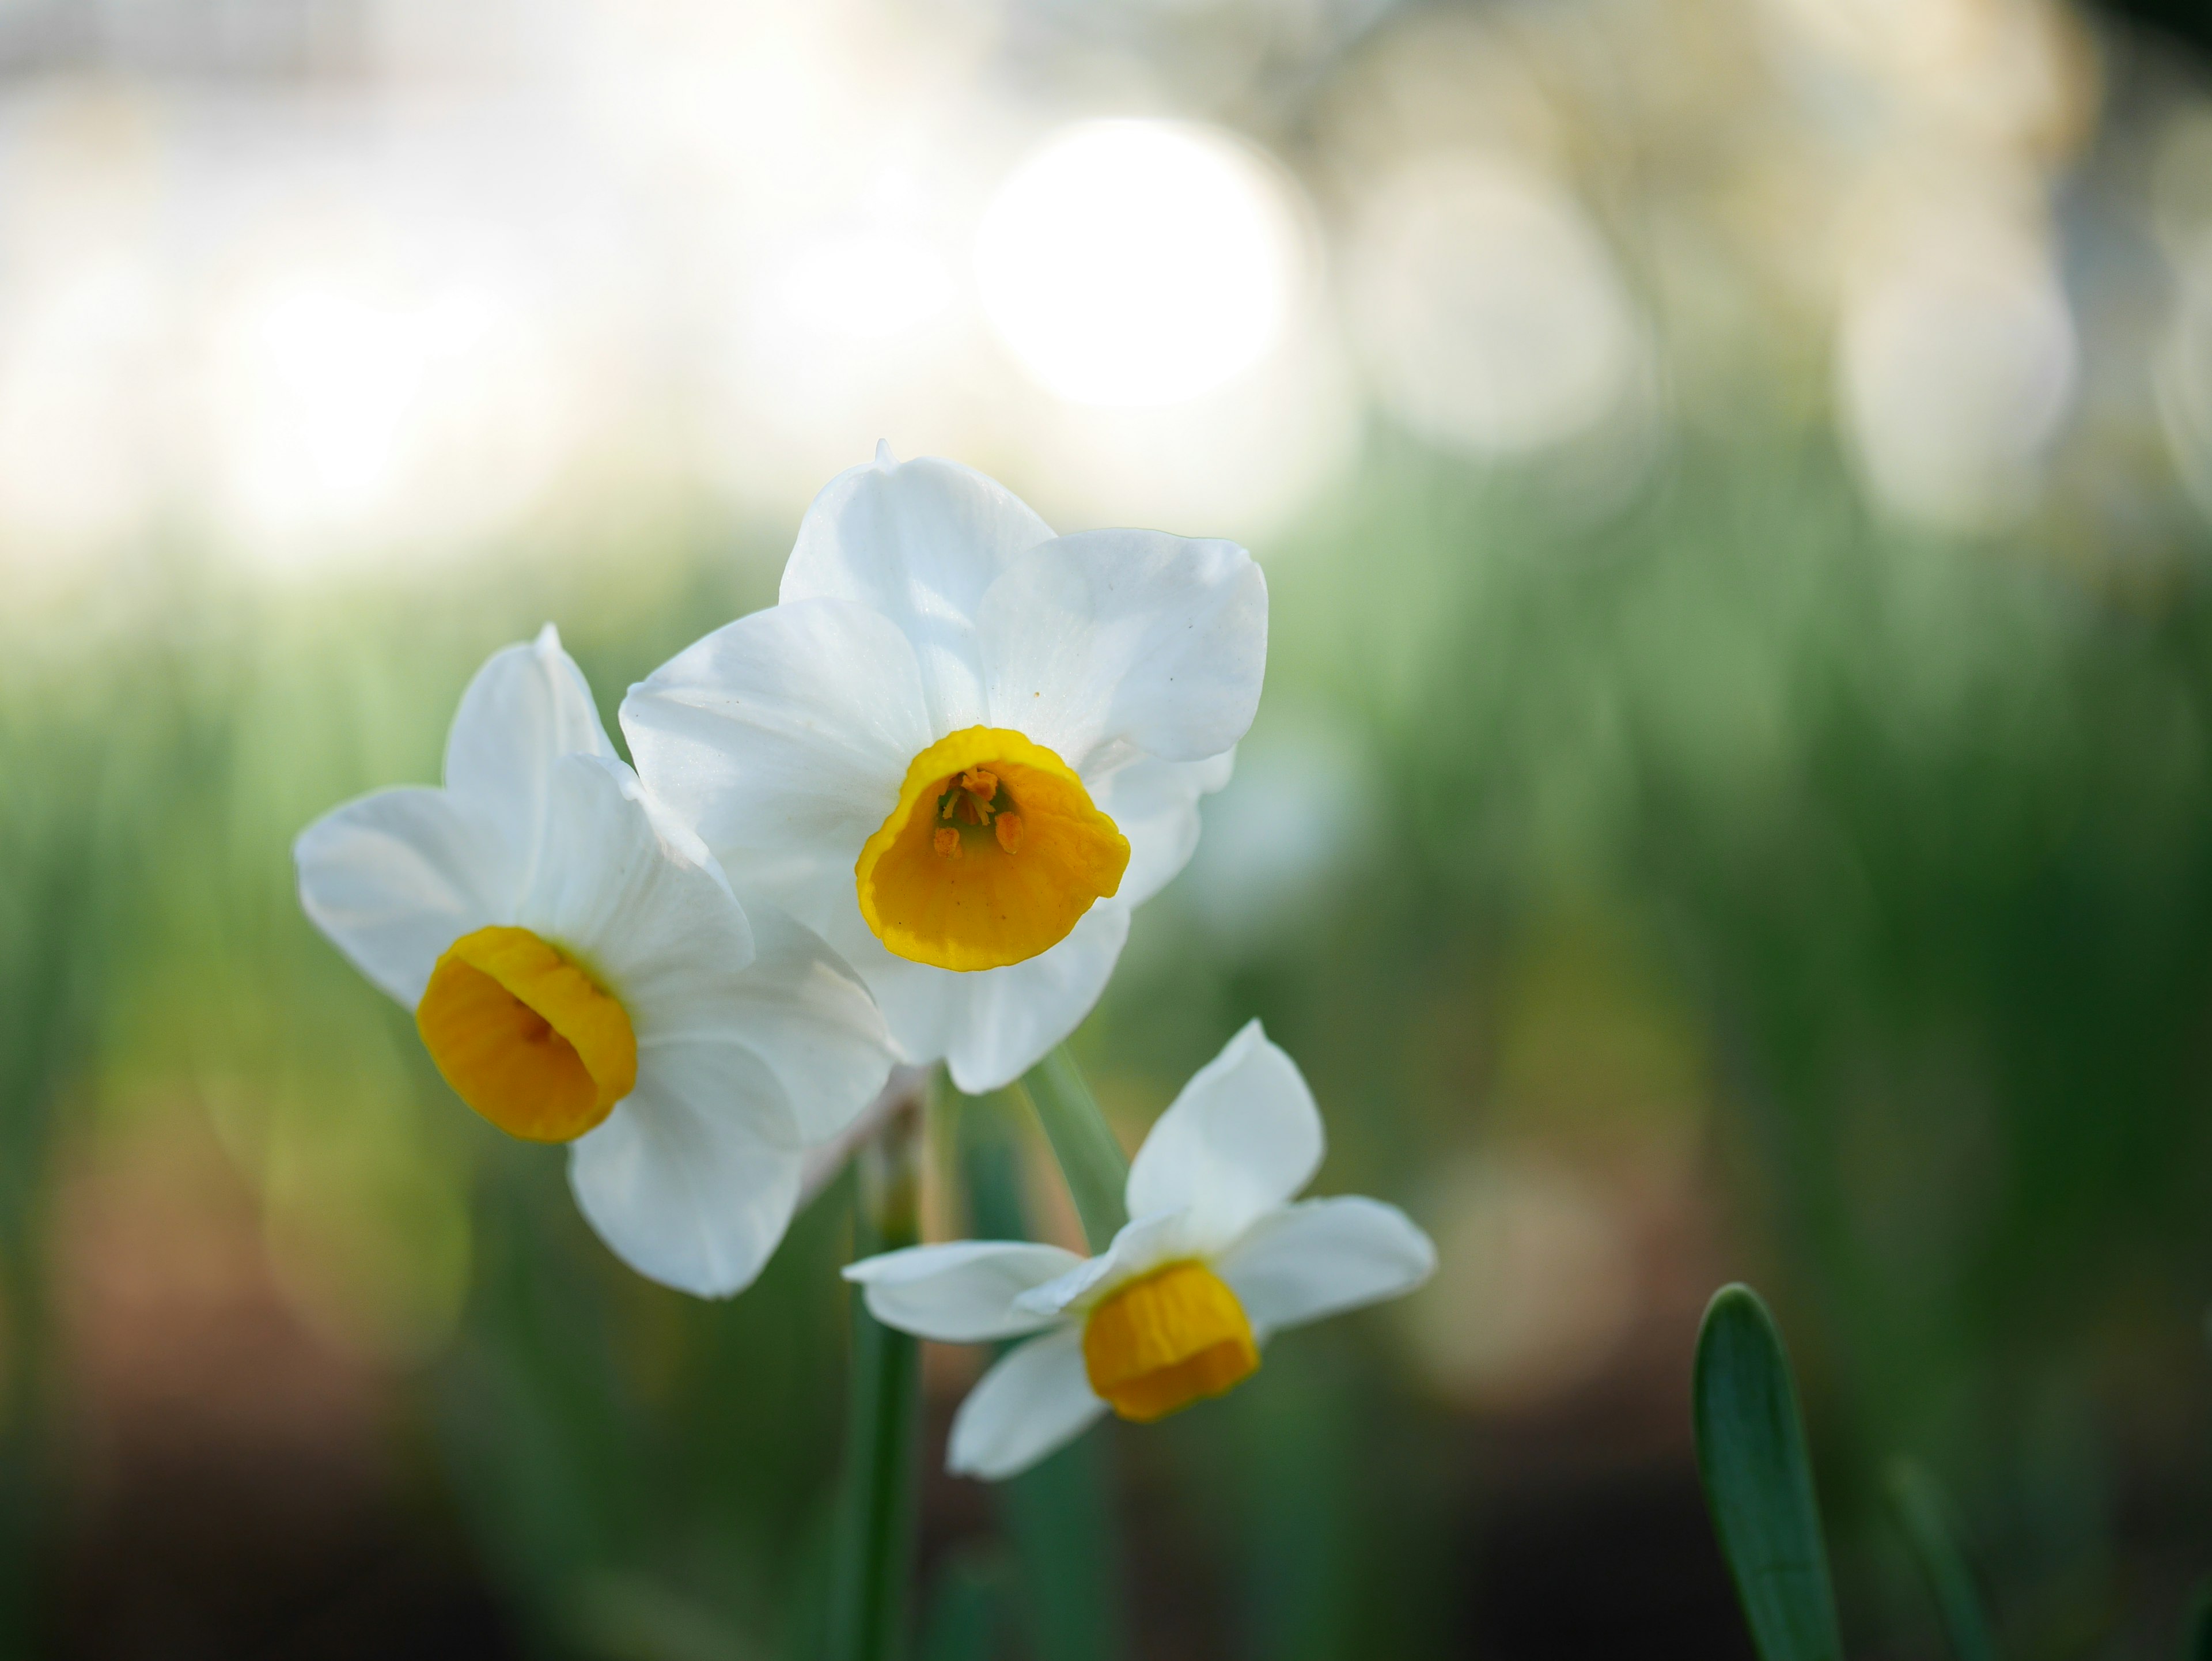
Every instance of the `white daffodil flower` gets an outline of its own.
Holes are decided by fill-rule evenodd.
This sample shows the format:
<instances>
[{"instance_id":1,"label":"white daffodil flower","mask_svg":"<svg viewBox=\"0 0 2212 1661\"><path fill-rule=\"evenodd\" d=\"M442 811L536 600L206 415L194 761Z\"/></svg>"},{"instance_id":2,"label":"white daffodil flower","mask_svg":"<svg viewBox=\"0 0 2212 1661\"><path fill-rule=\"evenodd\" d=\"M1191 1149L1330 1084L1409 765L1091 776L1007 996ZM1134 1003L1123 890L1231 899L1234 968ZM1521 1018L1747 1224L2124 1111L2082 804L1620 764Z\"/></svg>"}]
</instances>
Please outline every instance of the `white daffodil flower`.
<instances>
[{"instance_id":1,"label":"white daffodil flower","mask_svg":"<svg viewBox=\"0 0 2212 1661\"><path fill-rule=\"evenodd\" d=\"M303 831L295 846L301 899L308 916L372 982L410 1008L438 1069L465 1102L495 1125L524 1140L570 1143L569 1181L582 1211L610 1246L642 1275L700 1296L729 1295L752 1282L785 1232L800 1190L803 1149L839 1133L872 1098L892 1064L887 1036L864 986L817 937L769 907L747 913L699 839L649 795L613 751L582 676L549 624L538 639L495 654L467 688L448 738L444 788L388 788L339 807Z\"/></svg>"},{"instance_id":2,"label":"white daffodil flower","mask_svg":"<svg viewBox=\"0 0 2212 1661\"><path fill-rule=\"evenodd\" d=\"M1221 787L1257 706L1266 654L1267 591L1260 569L1238 545L1121 529L1058 537L1024 503L982 474L939 459L898 464L881 447L876 460L834 479L808 510L782 578L778 605L718 630L631 689L622 722L646 782L690 822L717 855L822 934L866 978L908 1062L946 1061L959 1087L975 1093L1007 1084L1074 1028L1102 991L1126 939L1130 911L1180 871L1196 846L1199 798Z\"/></svg>"},{"instance_id":3,"label":"white daffodil flower","mask_svg":"<svg viewBox=\"0 0 2212 1661\"><path fill-rule=\"evenodd\" d=\"M1431 1240L1396 1208L1356 1196L1291 1202L1321 1164L1322 1123L1299 1069L1254 1020L1191 1080L1153 1129L1130 1167L1125 1198L1131 1219L1103 1255L1086 1260L1051 1244L979 1240L915 1247L857 1262L845 1269L883 1323L940 1342L983 1342L1038 1334L1000 1359L965 1400L952 1423L948 1467L992 1481L1018 1473L1067 1443L1107 1411L1145 1423L1232 1388L1260 1366L1260 1347L1277 1331L1411 1291L1434 1269Z\"/></svg>"}]
</instances>

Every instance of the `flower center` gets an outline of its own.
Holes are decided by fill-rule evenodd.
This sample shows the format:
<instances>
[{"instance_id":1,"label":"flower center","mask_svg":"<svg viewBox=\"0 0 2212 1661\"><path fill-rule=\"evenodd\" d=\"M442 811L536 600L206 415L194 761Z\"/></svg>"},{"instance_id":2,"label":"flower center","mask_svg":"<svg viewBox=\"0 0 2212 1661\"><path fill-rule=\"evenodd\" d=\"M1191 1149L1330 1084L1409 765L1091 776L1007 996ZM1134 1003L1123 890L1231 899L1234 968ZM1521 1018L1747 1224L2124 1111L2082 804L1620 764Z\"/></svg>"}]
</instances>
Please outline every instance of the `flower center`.
<instances>
[{"instance_id":1,"label":"flower center","mask_svg":"<svg viewBox=\"0 0 2212 1661\"><path fill-rule=\"evenodd\" d=\"M1057 755L1012 730L975 727L941 739L913 759L894 810L864 846L854 870L862 917L888 950L903 958L952 970L978 970L1019 963L1062 940L1097 898L1115 894L1129 857L1129 846L1110 818L1095 807L1079 776Z\"/></svg>"},{"instance_id":2,"label":"flower center","mask_svg":"<svg viewBox=\"0 0 2212 1661\"><path fill-rule=\"evenodd\" d=\"M1202 1398L1223 1394L1258 1369L1261 1361L1248 1318L1231 1289L1200 1262L1176 1262L1118 1290L1091 1311L1082 1344L1091 1387L1123 1418L1146 1423L1166 1416Z\"/></svg>"},{"instance_id":3,"label":"flower center","mask_svg":"<svg viewBox=\"0 0 2212 1661\"><path fill-rule=\"evenodd\" d=\"M442 1075L466 1104L495 1125L520 1139L549 1142L567 1141L597 1126L635 1086L637 1058L635 1032L623 1008L562 952L526 928L495 926L479 929L455 942L440 958L416 1012L418 1031Z\"/></svg>"}]
</instances>

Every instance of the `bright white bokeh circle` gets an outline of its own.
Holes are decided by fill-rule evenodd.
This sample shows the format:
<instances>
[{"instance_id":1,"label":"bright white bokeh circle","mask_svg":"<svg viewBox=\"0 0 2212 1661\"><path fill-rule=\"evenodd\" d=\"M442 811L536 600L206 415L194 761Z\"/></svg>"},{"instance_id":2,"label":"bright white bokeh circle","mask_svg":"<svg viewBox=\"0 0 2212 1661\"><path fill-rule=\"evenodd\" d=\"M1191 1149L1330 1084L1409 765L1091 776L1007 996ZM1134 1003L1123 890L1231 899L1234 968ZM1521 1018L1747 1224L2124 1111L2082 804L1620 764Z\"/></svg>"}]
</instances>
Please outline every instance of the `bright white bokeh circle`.
<instances>
[{"instance_id":1,"label":"bright white bokeh circle","mask_svg":"<svg viewBox=\"0 0 2212 1661\"><path fill-rule=\"evenodd\" d=\"M1964 211L1926 228L1864 277L1846 301L1838 336L1837 392L1841 424L1852 440L1866 482L1882 505L1901 517L1941 530L1969 533L2000 528L2032 507L2049 453L2072 406L2078 379L2080 343L2051 250L2038 238L2004 225L1978 224Z\"/></svg>"},{"instance_id":2,"label":"bright white bokeh circle","mask_svg":"<svg viewBox=\"0 0 2212 1661\"><path fill-rule=\"evenodd\" d=\"M1605 240L1571 197L1550 179L1512 158L1473 150L1443 150L1402 162L1378 185L1353 230L1346 282L1352 326L1381 399L1398 418L1431 441L1481 457L1529 455L1595 427L1632 392L1644 357L1639 326Z\"/></svg>"},{"instance_id":3,"label":"bright white bokeh circle","mask_svg":"<svg viewBox=\"0 0 2212 1661\"><path fill-rule=\"evenodd\" d=\"M1076 403L1103 405L1156 405L1182 402L1219 386L1260 361L1281 337L1298 288L1307 242L1289 182L1241 140L1202 126L1159 119L1085 122L1054 137L1017 167L993 197L979 228L974 259L980 296L991 325L1027 371L1049 391Z\"/></svg>"}]
</instances>

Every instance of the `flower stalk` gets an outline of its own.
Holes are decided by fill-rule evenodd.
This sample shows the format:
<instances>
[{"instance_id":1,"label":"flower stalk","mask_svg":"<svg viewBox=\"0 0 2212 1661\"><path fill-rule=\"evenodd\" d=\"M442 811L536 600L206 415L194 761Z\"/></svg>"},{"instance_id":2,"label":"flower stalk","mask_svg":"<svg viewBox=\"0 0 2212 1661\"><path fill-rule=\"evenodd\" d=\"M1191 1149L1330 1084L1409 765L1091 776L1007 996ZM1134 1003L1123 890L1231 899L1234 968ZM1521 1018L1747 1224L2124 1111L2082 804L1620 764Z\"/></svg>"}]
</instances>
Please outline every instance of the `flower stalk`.
<instances>
[{"instance_id":1,"label":"flower stalk","mask_svg":"<svg viewBox=\"0 0 2212 1661\"><path fill-rule=\"evenodd\" d=\"M902 1652L908 1620L917 1495L920 1361L916 1339L878 1323L855 1296L845 1479L830 1621L831 1661L890 1661ZM910 1247L919 1238L920 1103L918 1098L893 1110L878 1136L861 1147L856 1159L855 1255Z\"/></svg>"},{"instance_id":2,"label":"flower stalk","mask_svg":"<svg viewBox=\"0 0 2212 1661\"><path fill-rule=\"evenodd\" d=\"M996 1491L1000 1516L1021 1569L1030 1646L1039 1661L1115 1661L1127 1652L1120 1592L1122 1573L1103 1447L1095 1439L1078 1441L1008 1480ZM982 1239L1027 1240L1032 1237L1022 1198L1018 1157L1005 1115L1014 1092L1003 1099L958 1098L962 1159L975 1235Z\"/></svg>"},{"instance_id":3,"label":"flower stalk","mask_svg":"<svg viewBox=\"0 0 2212 1661\"><path fill-rule=\"evenodd\" d=\"M1058 1045L1022 1077L1021 1084L1046 1132L1073 1198L1091 1250L1103 1253L1128 1220L1124 1198L1129 1162L1065 1043Z\"/></svg>"}]
</instances>

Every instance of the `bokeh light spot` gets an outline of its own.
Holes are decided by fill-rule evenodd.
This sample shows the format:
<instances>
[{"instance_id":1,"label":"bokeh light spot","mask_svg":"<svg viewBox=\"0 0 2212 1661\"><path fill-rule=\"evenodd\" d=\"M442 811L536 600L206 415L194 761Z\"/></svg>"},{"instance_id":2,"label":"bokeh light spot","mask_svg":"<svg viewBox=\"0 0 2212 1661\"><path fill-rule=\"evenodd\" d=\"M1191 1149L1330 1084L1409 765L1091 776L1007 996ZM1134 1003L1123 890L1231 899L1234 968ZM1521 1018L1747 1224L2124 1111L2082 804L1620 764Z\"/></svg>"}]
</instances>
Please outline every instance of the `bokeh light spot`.
<instances>
[{"instance_id":1,"label":"bokeh light spot","mask_svg":"<svg viewBox=\"0 0 2212 1661\"><path fill-rule=\"evenodd\" d=\"M1031 375L1051 391L1078 403L1113 405L1170 405L1205 393L1258 362L1281 336L1297 283L1305 241L1286 182L1243 144L1201 126L1161 121L1121 120L1082 124L1048 142L1006 179L986 211L975 244L975 271L983 306L994 329Z\"/></svg>"},{"instance_id":2,"label":"bokeh light spot","mask_svg":"<svg viewBox=\"0 0 2212 1661\"><path fill-rule=\"evenodd\" d=\"M1593 426L1614 408L1636 383L1644 349L1607 246L1571 198L1535 172L1506 158L1469 150L1440 152L1405 163L1381 185L1356 234L1349 283L1353 326L1383 402L1416 432L1447 447L1484 456L1523 454L1544 448Z\"/></svg>"}]
</instances>

